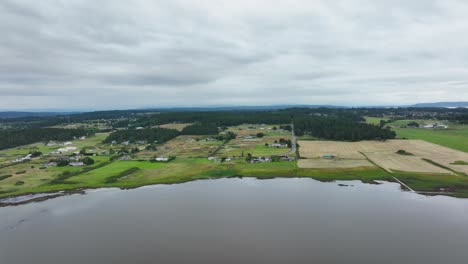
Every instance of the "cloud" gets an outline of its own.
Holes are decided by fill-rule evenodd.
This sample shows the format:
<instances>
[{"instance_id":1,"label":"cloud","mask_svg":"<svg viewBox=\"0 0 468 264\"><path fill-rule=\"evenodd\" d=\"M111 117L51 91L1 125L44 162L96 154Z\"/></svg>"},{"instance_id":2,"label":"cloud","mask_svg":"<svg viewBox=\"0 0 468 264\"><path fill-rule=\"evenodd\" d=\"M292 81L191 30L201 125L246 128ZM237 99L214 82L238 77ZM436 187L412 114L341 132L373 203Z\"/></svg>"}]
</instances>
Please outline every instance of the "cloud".
<instances>
[{"instance_id":1,"label":"cloud","mask_svg":"<svg viewBox=\"0 0 468 264\"><path fill-rule=\"evenodd\" d=\"M260 0L255 1L163 0L159 1L139 0L128 2L79 0L62 1L2 0L0 5L0 104L2 109L41 108L76 108L95 109L161 106L292 104L337 104L354 105L405 104L425 101L468 100L468 16L468 2L461 0L419 0L409 1L372 0L310 1L288 0L272 1Z\"/></svg>"}]
</instances>

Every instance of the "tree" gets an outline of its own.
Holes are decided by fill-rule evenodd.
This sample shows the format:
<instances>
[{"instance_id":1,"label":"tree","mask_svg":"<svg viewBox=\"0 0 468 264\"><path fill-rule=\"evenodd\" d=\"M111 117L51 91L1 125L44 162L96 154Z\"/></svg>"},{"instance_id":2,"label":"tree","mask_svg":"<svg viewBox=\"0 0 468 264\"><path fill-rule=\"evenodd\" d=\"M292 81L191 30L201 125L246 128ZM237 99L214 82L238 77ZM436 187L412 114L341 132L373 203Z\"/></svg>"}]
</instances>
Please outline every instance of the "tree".
<instances>
[{"instance_id":1,"label":"tree","mask_svg":"<svg viewBox=\"0 0 468 264\"><path fill-rule=\"evenodd\" d=\"M259 138L263 138L264 136L265 135L261 132L260 132L255 135Z\"/></svg>"},{"instance_id":2,"label":"tree","mask_svg":"<svg viewBox=\"0 0 468 264\"><path fill-rule=\"evenodd\" d=\"M94 164L95 161L91 158L89 157L84 157L81 161L86 165L90 165Z\"/></svg>"},{"instance_id":3,"label":"tree","mask_svg":"<svg viewBox=\"0 0 468 264\"><path fill-rule=\"evenodd\" d=\"M414 121L412 121L408 123L407 126L410 127L419 127L419 124L416 122Z\"/></svg>"}]
</instances>

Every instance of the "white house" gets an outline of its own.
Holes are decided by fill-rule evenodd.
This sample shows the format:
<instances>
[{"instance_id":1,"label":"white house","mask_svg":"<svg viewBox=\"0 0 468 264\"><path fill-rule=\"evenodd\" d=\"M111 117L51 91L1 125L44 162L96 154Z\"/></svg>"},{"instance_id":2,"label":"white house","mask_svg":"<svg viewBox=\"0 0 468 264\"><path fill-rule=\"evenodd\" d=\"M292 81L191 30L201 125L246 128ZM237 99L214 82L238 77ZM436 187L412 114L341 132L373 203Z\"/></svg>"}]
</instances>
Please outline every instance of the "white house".
<instances>
[{"instance_id":1,"label":"white house","mask_svg":"<svg viewBox=\"0 0 468 264\"><path fill-rule=\"evenodd\" d=\"M157 161L166 162L170 159L168 157L160 156L162 157L157 157L155 160Z\"/></svg>"}]
</instances>

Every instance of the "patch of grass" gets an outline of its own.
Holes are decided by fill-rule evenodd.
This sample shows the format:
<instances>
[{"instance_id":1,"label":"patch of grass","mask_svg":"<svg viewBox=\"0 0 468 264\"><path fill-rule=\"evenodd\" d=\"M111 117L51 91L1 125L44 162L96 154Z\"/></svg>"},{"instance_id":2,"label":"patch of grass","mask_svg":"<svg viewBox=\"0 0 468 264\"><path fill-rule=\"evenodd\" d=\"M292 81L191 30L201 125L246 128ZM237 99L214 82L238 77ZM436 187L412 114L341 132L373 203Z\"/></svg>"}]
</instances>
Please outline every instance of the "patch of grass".
<instances>
[{"instance_id":1,"label":"patch of grass","mask_svg":"<svg viewBox=\"0 0 468 264\"><path fill-rule=\"evenodd\" d=\"M429 159L423 158L421 159L433 165L441 168L452 172L453 173L460 176L465 176L467 175L461 172L456 171L448 167L434 161Z\"/></svg>"},{"instance_id":2,"label":"patch of grass","mask_svg":"<svg viewBox=\"0 0 468 264\"><path fill-rule=\"evenodd\" d=\"M359 180L363 182L369 183L373 183L377 180L382 180L393 181L392 175L384 170L380 168L376 167L359 167L355 168L348 168L338 169L334 168L326 169L307 169L297 168L297 176L302 177L309 177L317 180L324 181L347 180Z\"/></svg>"},{"instance_id":3,"label":"patch of grass","mask_svg":"<svg viewBox=\"0 0 468 264\"><path fill-rule=\"evenodd\" d=\"M451 192L453 196L460 197L468 197L468 177L461 177L456 175L446 174L409 173L405 172L396 172L395 176L406 184L413 189L417 191L439 191L443 189L448 192Z\"/></svg>"},{"instance_id":4,"label":"patch of grass","mask_svg":"<svg viewBox=\"0 0 468 264\"><path fill-rule=\"evenodd\" d=\"M105 183L110 184L110 183L114 183L116 182L121 178L128 176L137 172L141 169L140 168L134 167L133 167L124 171L119 173L119 174L109 177L105 179Z\"/></svg>"},{"instance_id":5,"label":"patch of grass","mask_svg":"<svg viewBox=\"0 0 468 264\"><path fill-rule=\"evenodd\" d=\"M449 164L453 165L468 165L468 162L459 160L457 161L456 161L452 163Z\"/></svg>"},{"instance_id":6,"label":"patch of grass","mask_svg":"<svg viewBox=\"0 0 468 264\"><path fill-rule=\"evenodd\" d=\"M105 166L111 163L110 161L106 162L103 162L95 166L91 167L86 167L78 171L65 171L60 174L49 183L51 184L69 184L72 182L66 182L66 180L74 176L88 172Z\"/></svg>"},{"instance_id":7,"label":"patch of grass","mask_svg":"<svg viewBox=\"0 0 468 264\"><path fill-rule=\"evenodd\" d=\"M14 175L9 174L8 175L4 175L0 176L0 181L3 180L7 179L13 176Z\"/></svg>"}]
</instances>

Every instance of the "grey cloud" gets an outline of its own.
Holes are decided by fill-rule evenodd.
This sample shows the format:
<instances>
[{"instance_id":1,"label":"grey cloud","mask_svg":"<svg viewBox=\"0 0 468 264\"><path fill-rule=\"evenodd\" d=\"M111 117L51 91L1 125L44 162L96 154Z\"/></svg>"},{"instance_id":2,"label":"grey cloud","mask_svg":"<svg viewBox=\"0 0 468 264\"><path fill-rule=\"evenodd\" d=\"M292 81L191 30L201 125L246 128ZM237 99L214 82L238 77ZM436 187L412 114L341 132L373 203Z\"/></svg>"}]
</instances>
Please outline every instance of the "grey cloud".
<instances>
[{"instance_id":1,"label":"grey cloud","mask_svg":"<svg viewBox=\"0 0 468 264\"><path fill-rule=\"evenodd\" d=\"M417 101L468 100L468 36L468 2L461 0L416 0L412 1L368 0L311 1L289 0L271 2L266 0L250 1L246 0L228 1L137 0L131 3L111 1L5 0L0 2L0 104L6 108L35 108L59 106L94 108L185 105L310 103L315 104L403 104Z\"/></svg>"}]
</instances>

